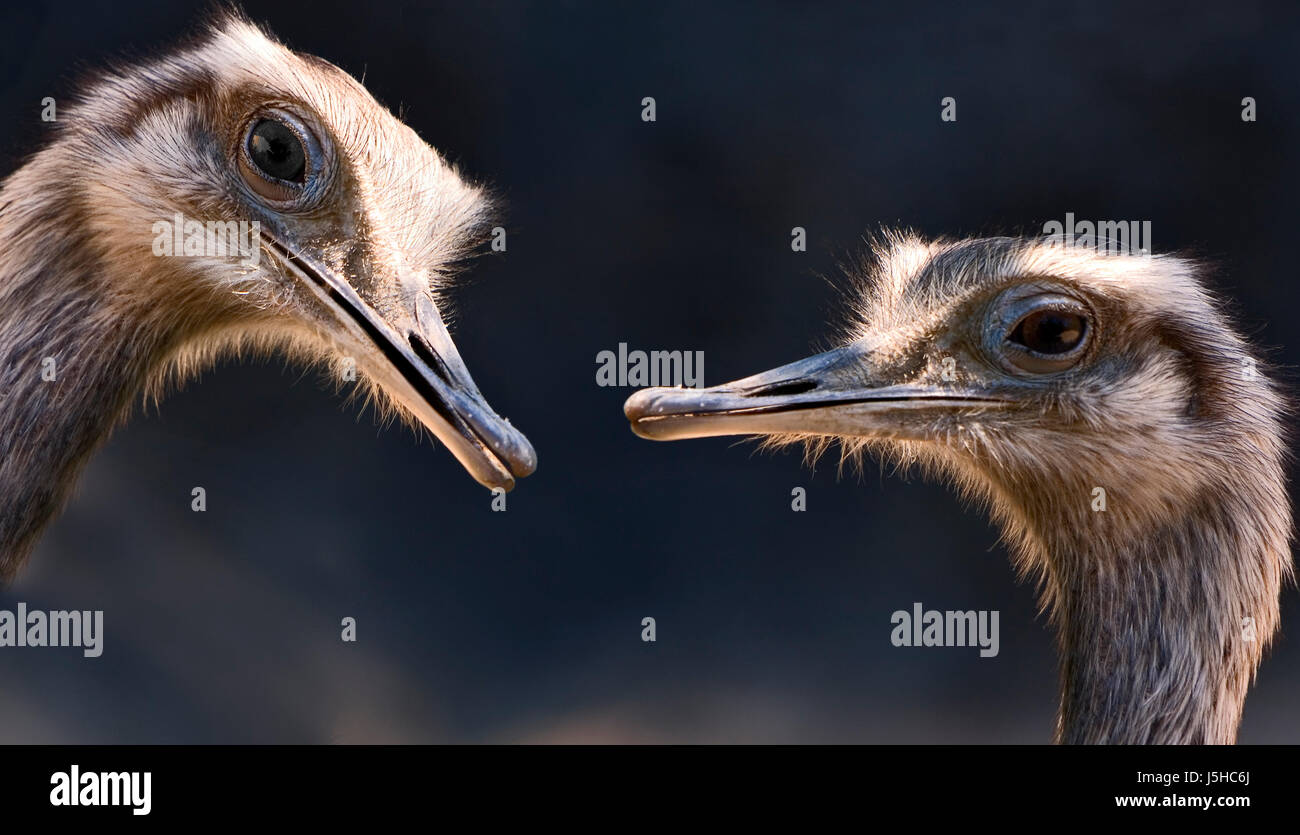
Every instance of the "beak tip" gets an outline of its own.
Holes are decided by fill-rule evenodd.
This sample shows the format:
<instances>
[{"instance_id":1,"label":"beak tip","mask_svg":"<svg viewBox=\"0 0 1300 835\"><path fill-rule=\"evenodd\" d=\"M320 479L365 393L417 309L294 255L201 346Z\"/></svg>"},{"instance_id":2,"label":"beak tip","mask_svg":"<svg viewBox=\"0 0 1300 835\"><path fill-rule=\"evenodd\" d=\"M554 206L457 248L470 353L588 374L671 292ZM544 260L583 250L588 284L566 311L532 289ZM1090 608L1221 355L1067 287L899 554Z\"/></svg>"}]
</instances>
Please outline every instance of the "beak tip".
<instances>
[{"instance_id":1,"label":"beak tip","mask_svg":"<svg viewBox=\"0 0 1300 835\"><path fill-rule=\"evenodd\" d=\"M656 440L656 436L649 431L648 424L643 421L653 414L657 398L658 390L653 388L645 388L634 393L624 402L624 413L629 422L632 432L643 439Z\"/></svg>"},{"instance_id":2,"label":"beak tip","mask_svg":"<svg viewBox=\"0 0 1300 835\"><path fill-rule=\"evenodd\" d=\"M653 414L662 392L662 388L644 388L635 392L626 400L623 408L625 416L634 424L638 421Z\"/></svg>"},{"instance_id":3,"label":"beak tip","mask_svg":"<svg viewBox=\"0 0 1300 835\"><path fill-rule=\"evenodd\" d=\"M643 439L655 440L654 439L653 435L646 431L646 429L636 420L634 419L630 421L630 429L635 435Z\"/></svg>"},{"instance_id":4,"label":"beak tip","mask_svg":"<svg viewBox=\"0 0 1300 835\"><path fill-rule=\"evenodd\" d=\"M530 476L536 471L538 463L536 453L529 444L526 454L511 462L511 471L514 476L520 478Z\"/></svg>"},{"instance_id":5,"label":"beak tip","mask_svg":"<svg viewBox=\"0 0 1300 835\"><path fill-rule=\"evenodd\" d=\"M682 402L683 390L660 387L652 387L639 390L630 396L624 404L624 412L633 433L643 439L659 441L674 439L668 430L673 423L672 416L680 410L692 408L690 402Z\"/></svg>"},{"instance_id":6,"label":"beak tip","mask_svg":"<svg viewBox=\"0 0 1300 835\"><path fill-rule=\"evenodd\" d=\"M624 403L623 410L626 418L630 421L635 422L640 416L644 414L643 405L644 398L640 397L644 392L644 390L635 393L628 398Z\"/></svg>"}]
</instances>

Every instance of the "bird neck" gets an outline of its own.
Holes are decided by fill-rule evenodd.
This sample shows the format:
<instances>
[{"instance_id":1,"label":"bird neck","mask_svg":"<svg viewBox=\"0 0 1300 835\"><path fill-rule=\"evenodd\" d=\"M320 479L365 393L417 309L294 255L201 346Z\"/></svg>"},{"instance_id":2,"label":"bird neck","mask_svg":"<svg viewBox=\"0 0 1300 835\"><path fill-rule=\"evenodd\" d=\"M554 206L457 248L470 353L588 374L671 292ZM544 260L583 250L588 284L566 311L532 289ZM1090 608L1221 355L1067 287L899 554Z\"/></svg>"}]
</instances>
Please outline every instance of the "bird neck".
<instances>
[{"instance_id":1,"label":"bird neck","mask_svg":"<svg viewBox=\"0 0 1300 835\"><path fill-rule=\"evenodd\" d=\"M1279 596L1289 559L1289 517L1270 520L1265 509L1288 506L1276 462L1264 462L1252 482L1242 479L1235 491L1207 490L1190 506L1141 533L1107 521L1105 512L1090 513L1091 519L1052 527L1057 531L1095 531L1092 537L1047 536L1048 584L1060 642L1062 691L1057 737L1063 743L1234 743L1247 689L1279 618Z\"/></svg>"},{"instance_id":2,"label":"bird neck","mask_svg":"<svg viewBox=\"0 0 1300 835\"><path fill-rule=\"evenodd\" d=\"M94 254L99 251L78 193L58 184L65 178L40 176L38 161L12 175L0 191L0 383L0 582L11 579L29 552L37 536L65 500L84 463L123 416L173 342L169 328L123 290L143 276L115 276L109 260Z\"/></svg>"}]
</instances>

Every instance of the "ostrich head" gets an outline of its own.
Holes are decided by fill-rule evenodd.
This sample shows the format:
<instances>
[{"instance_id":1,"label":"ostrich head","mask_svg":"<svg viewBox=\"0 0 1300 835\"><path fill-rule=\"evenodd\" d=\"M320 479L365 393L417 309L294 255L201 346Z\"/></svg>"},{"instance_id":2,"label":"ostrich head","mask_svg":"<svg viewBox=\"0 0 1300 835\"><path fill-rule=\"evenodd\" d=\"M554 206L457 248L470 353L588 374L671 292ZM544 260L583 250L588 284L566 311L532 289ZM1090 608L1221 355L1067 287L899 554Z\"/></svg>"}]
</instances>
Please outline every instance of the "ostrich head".
<instances>
[{"instance_id":1,"label":"ostrich head","mask_svg":"<svg viewBox=\"0 0 1300 835\"><path fill-rule=\"evenodd\" d=\"M90 316L132 320L159 338L168 369L184 373L224 349L286 347L296 354L337 363L341 374L352 367L380 401L433 432L480 484L508 489L536 466L528 440L491 410L476 387L444 324L437 302L454 270L484 236L489 200L415 133L376 102L356 80L324 60L290 51L241 18L225 17L193 45L155 62L103 74L61 118L62 134L12 180L11 184L64 191L65 237L102 265L96 287L77 290L98 297ZM168 252L174 218L185 223L185 246L209 224L258 223L257 252L236 252L232 242L191 253ZM35 235L41 223L15 224Z\"/></svg>"},{"instance_id":2,"label":"ostrich head","mask_svg":"<svg viewBox=\"0 0 1300 835\"><path fill-rule=\"evenodd\" d=\"M1075 741L1223 741L1234 735L1243 692L1277 621L1279 588L1289 566L1290 509L1283 479L1282 401L1185 259L1108 254L1010 238L929 242L907 235L884 235L853 296L853 325L840 348L709 390L649 389L634 393L624 408L636 434L656 440L739 434L810 443L814 453L840 438L850 456L868 450L945 475L993 511L1022 570L1037 575L1062 636L1064 682L1060 738Z\"/></svg>"}]
</instances>

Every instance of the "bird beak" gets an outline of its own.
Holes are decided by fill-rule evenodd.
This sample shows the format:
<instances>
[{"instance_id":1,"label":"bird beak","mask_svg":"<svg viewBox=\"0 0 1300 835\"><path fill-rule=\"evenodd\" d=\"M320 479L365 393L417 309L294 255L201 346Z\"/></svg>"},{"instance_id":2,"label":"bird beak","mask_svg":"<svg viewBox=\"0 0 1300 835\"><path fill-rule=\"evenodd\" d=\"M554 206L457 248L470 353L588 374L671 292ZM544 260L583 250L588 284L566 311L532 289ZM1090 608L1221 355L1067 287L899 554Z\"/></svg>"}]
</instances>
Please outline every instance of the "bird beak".
<instances>
[{"instance_id":1,"label":"bird beak","mask_svg":"<svg viewBox=\"0 0 1300 835\"><path fill-rule=\"evenodd\" d=\"M451 452L474 479L488 488L513 489L515 478L530 475L536 468L536 453L527 439L506 420L495 413L478 390L430 296L418 293L410 310L385 317L364 301L348 281L319 263L309 254L295 253L275 239L262 235L282 263L299 277L335 316L342 331L334 336L358 353L357 366L365 369L375 382L421 421Z\"/></svg>"},{"instance_id":2,"label":"bird beak","mask_svg":"<svg viewBox=\"0 0 1300 835\"><path fill-rule=\"evenodd\" d=\"M650 388L635 392L623 406L635 434L654 441L716 436L788 434L909 438L918 436L917 421L927 413L1006 405L1005 401L950 387L911 383L896 384L873 378L872 341L863 340L740 380L706 389Z\"/></svg>"}]
</instances>

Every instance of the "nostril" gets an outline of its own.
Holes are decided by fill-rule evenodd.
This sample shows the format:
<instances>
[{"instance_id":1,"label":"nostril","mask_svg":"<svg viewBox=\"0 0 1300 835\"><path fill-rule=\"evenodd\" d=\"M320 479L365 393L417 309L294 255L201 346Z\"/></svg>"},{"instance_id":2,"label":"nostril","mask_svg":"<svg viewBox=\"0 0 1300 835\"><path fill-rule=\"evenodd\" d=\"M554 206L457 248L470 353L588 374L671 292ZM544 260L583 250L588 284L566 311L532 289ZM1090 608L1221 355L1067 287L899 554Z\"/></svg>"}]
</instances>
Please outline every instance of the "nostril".
<instances>
[{"instance_id":1,"label":"nostril","mask_svg":"<svg viewBox=\"0 0 1300 835\"><path fill-rule=\"evenodd\" d=\"M408 341L416 355L433 371L444 384L451 386L451 381L442 360L419 334L412 332L408 336Z\"/></svg>"},{"instance_id":2,"label":"nostril","mask_svg":"<svg viewBox=\"0 0 1300 835\"><path fill-rule=\"evenodd\" d=\"M781 382L762 387L745 393L746 397L788 396L802 394L817 388L818 382L809 380L801 380L801 381Z\"/></svg>"}]
</instances>

